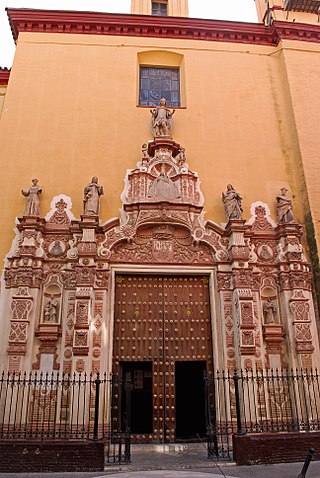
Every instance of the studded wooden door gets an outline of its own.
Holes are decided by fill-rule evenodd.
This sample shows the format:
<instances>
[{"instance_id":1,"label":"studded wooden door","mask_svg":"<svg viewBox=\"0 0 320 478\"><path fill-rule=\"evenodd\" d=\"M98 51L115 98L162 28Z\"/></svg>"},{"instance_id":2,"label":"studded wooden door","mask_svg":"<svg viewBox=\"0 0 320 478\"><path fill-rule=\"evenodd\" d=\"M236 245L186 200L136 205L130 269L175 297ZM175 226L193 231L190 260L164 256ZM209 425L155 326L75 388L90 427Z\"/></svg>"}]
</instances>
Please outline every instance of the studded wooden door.
<instances>
[{"instance_id":1,"label":"studded wooden door","mask_svg":"<svg viewBox=\"0 0 320 478\"><path fill-rule=\"evenodd\" d=\"M116 277L114 342L113 353L113 372L120 375L128 364L136 363L138 369L141 362L141 375L149 362L152 372L152 425L150 430L135 437L139 441L150 441L154 442L175 441L176 435L176 362L202 362L210 374L212 370L212 342L208 276L165 276L123 275ZM121 399L118 395L114 404L114 409L120 412L113 415L114 424L120 428L121 414ZM190 390L194 386L190 382ZM142 387L141 380L138 386Z\"/></svg>"}]
</instances>

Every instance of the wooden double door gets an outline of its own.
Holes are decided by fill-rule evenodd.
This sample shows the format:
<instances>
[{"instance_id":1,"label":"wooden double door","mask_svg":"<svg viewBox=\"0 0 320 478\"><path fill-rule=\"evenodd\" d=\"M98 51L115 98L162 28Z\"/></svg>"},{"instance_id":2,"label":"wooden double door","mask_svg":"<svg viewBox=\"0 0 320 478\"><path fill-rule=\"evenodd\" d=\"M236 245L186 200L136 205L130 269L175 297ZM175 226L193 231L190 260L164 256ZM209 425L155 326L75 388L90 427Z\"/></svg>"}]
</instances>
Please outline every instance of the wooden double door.
<instances>
[{"instance_id":1,"label":"wooden double door","mask_svg":"<svg viewBox=\"0 0 320 478\"><path fill-rule=\"evenodd\" d=\"M129 391L119 386L113 402L113 425L119 430L129 426L137 442L173 442L178 439L190 439L206 434L204 373L212 373L212 340L209 293L209 281L207 276L192 276L118 275L116 279L113 357L113 372L131 384Z\"/></svg>"}]
</instances>

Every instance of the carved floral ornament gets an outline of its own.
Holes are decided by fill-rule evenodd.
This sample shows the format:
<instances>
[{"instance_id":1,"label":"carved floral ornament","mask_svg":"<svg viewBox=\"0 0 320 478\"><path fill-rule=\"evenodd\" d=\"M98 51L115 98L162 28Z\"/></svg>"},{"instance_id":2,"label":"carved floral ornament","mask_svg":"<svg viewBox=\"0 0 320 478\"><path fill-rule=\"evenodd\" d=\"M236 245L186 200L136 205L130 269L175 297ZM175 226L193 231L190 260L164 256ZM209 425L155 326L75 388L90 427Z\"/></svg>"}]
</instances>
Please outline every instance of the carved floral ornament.
<instances>
[{"instance_id":1,"label":"carved floral ornament","mask_svg":"<svg viewBox=\"0 0 320 478\"><path fill-rule=\"evenodd\" d=\"M159 106L151 110L154 139L142 145L141 158L136 167L126 172L125 186L121 196L123 207L122 220L113 219L101 225L99 221L100 200L104 190L95 175L85 187L83 199L84 211L80 221L75 218L71 211L72 204L70 198L61 194L53 199L50 213L43 219L39 215L39 200L42 189L38 185L38 180L34 179L31 187L22 193L27 199L26 212L19 225L19 245L14 255L8 258L6 277L7 287L23 285L38 288L41 284L41 274L48 274L48 270L59 271L65 286L70 287L91 285L106 287L109 279L107 270L109 262L199 264L207 265L235 263L238 267L247 269L243 274L236 270L232 281L219 279L221 284L227 282L234 286L247 286L258 280L248 269L248 264L255 263L264 266L275 266L279 261L286 263L292 260L305 263L298 228L293 222L291 199L287 195L287 189L283 188L277 199L278 216L284 226L290 221L291 237L286 233L279 239L275 237L276 223L271 219L269 206L259 201L251 207L251 217L247 223L242 218L242 197L230 183L222 197L228 225L225 229L210 221L205 221L203 208L204 200L197 173L190 170L185 148L172 139L172 118L174 111L166 106L166 101L162 99ZM296 273L308 272L308 265L297 268ZM249 231L259 234L269 234L268 238L249 235ZM242 229L236 232L232 228L233 220ZM97 260L105 265L98 268ZM18 258L28 261L20 264ZM293 278L287 279L291 285Z\"/></svg>"}]
</instances>

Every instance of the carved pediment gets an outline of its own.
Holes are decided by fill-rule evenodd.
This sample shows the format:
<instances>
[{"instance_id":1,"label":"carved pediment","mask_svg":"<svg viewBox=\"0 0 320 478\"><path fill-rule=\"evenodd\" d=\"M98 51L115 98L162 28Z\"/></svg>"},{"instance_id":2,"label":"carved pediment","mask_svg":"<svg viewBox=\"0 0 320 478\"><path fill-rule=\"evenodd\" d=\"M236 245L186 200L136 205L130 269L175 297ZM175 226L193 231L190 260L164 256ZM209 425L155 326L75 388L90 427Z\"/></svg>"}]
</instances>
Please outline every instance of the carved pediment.
<instances>
[{"instance_id":1,"label":"carved pediment","mask_svg":"<svg viewBox=\"0 0 320 478\"><path fill-rule=\"evenodd\" d=\"M155 225L140 229L135 236L132 242L123 242L117 245L111 250L110 262L158 263L197 264L209 265L214 263L214 259L210 248L203 244L195 246L191 233L184 228L172 226L164 224L165 225Z\"/></svg>"},{"instance_id":2,"label":"carved pediment","mask_svg":"<svg viewBox=\"0 0 320 478\"><path fill-rule=\"evenodd\" d=\"M203 196L200 190L199 180L198 175L190 170L186 161L185 150L172 140L165 138L157 138L142 147L142 160L137 164L137 168L127 171L125 183L125 188L122 195L124 210L131 204L144 203L153 203L168 202L171 204L187 204L201 207L203 204Z\"/></svg>"}]
</instances>

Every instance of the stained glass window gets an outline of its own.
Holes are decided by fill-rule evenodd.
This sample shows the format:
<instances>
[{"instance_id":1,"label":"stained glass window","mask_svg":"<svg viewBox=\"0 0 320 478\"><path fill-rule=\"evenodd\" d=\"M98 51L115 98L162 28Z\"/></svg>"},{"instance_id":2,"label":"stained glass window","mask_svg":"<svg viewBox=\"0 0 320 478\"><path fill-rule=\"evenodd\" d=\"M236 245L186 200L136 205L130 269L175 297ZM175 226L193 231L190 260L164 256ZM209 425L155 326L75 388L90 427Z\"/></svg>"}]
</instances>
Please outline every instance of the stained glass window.
<instances>
[{"instance_id":1,"label":"stained glass window","mask_svg":"<svg viewBox=\"0 0 320 478\"><path fill-rule=\"evenodd\" d=\"M166 1L158 2L156 2L152 1L152 15L159 16L167 16L168 14L168 5Z\"/></svg>"},{"instance_id":2,"label":"stained glass window","mask_svg":"<svg viewBox=\"0 0 320 478\"><path fill-rule=\"evenodd\" d=\"M144 106L158 106L161 98L165 98L169 107L180 107L180 73L179 68L142 67L140 67L140 92L139 105Z\"/></svg>"}]
</instances>

